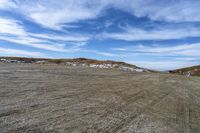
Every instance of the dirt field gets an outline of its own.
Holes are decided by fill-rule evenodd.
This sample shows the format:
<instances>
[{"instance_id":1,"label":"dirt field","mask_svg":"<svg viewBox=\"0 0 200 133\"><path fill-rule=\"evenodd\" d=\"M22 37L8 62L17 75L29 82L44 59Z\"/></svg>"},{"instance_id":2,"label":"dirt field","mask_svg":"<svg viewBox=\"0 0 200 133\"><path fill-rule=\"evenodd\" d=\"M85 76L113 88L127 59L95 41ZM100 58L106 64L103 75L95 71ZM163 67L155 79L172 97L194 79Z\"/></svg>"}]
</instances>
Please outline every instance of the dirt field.
<instances>
[{"instance_id":1,"label":"dirt field","mask_svg":"<svg viewBox=\"0 0 200 133\"><path fill-rule=\"evenodd\" d=\"M0 132L4 133L11 132L17 133L30 132L34 132L42 133L46 132L65 133L99 132L112 133L120 132L127 133L200 133L200 77L187 77L167 74L149 73L124 72L119 70L74 67L41 65L25 64L12 64L0 63Z\"/></svg>"}]
</instances>

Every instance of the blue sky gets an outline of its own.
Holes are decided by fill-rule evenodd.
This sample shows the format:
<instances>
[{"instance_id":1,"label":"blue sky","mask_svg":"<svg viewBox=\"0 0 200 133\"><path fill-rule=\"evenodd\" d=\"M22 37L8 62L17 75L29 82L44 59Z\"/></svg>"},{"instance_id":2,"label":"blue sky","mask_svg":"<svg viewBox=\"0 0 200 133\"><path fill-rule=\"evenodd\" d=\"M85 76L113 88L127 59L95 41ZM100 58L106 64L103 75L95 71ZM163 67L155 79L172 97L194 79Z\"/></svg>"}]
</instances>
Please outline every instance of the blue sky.
<instances>
[{"instance_id":1,"label":"blue sky","mask_svg":"<svg viewBox=\"0 0 200 133\"><path fill-rule=\"evenodd\" d=\"M196 65L200 64L200 1L196 0L136 0L49 0L0 0L0 56L15 56L36 57L59 58L71 58L82 57L106 60L114 60L123 61L147 68L159 70L167 70Z\"/></svg>"}]
</instances>

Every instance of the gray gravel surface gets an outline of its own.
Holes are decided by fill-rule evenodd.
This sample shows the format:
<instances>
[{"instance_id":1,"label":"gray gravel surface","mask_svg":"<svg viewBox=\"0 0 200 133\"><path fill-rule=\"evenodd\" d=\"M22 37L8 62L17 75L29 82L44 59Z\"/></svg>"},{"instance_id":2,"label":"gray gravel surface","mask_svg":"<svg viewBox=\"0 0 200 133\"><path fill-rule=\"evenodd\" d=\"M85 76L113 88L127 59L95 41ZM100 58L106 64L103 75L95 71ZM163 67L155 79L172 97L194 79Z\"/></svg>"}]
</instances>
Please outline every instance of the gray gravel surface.
<instances>
[{"instance_id":1,"label":"gray gravel surface","mask_svg":"<svg viewBox=\"0 0 200 133\"><path fill-rule=\"evenodd\" d=\"M8 133L12 132L17 133L43 133L47 132L58 133L93 133L97 132L108 133L183 133L200 133L200 77L187 77L169 74L151 73L124 72L119 70L111 69L101 69L78 67L69 67L58 65L15 64L0 63L0 132L4 133Z\"/></svg>"}]
</instances>

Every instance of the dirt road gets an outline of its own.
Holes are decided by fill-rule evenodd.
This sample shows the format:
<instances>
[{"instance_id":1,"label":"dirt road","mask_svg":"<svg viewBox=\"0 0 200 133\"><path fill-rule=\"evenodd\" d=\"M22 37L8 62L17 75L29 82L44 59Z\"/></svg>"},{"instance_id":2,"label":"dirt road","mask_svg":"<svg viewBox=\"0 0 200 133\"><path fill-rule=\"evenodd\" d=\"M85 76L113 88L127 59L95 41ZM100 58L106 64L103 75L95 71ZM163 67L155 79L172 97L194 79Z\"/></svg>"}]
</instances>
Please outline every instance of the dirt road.
<instances>
[{"instance_id":1,"label":"dirt road","mask_svg":"<svg viewBox=\"0 0 200 133\"><path fill-rule=\"evenodd\" d=\"M39 65L29 64L12 64L0 63L0 132L21 132L34 132L42 133L46 132L65 133L93 132L114 133L118 132L131 133L200 133L200 77L188 77L166 74L150 73L124 72L119 70L87 68L75 67Z\"/></svg>"}]
</instances>

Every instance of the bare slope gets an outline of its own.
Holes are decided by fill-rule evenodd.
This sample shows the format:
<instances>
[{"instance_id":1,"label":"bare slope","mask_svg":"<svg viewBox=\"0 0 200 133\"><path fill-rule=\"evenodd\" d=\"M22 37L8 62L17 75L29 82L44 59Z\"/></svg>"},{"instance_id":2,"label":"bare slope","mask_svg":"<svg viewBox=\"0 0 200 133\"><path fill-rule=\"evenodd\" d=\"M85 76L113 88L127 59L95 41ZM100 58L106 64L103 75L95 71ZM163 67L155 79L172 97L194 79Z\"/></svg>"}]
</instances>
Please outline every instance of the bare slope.
<instances>
[{"instance_id":1,"label":"bare slope","mask_svg":"<svg viewBox=\"0 0 200 133\"><path fill-rule=\"evenodd\" d=\"M48 132L63 132L67 133L74 132L106 132L145 133L200 133L200 78L196 77L187 77L169 74L149 73L125 72L115 69L106 69L75 67L67 67L63 65L51 65L0 63L0 132L37 132L41 133Z\"/></svg>"},{"instance_id":2,"label":"bare slope","mask_svg":"<svg viewBox=\"0 0 200 133\"><path fill-rule=\"evenodd\" d=\"M175 73L183 75L185 75L189 74L193 76L200 76L200 66L194 66L192 67L185 68L174 70L175 71L170 71L171 73Z\"/></svg>"}]
</instances>

